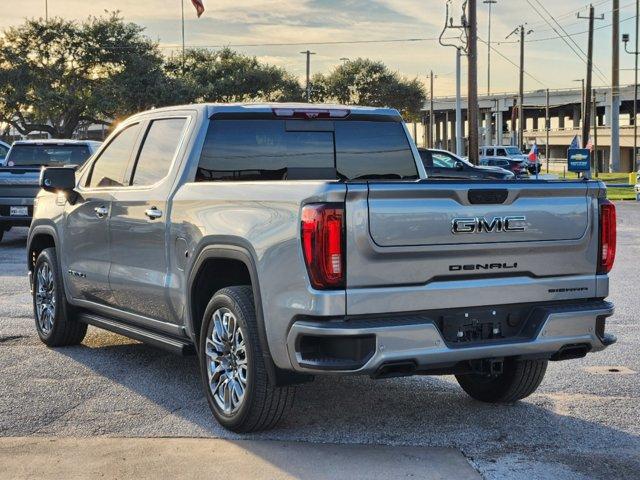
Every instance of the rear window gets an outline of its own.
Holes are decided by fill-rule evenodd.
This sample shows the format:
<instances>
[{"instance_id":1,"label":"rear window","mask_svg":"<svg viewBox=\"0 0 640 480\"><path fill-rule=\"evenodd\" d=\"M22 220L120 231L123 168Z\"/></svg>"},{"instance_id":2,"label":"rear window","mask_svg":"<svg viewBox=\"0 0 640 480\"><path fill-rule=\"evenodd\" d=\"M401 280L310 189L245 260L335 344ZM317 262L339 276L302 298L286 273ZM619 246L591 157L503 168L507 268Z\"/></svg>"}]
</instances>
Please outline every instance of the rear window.
<instances>
[{"instance_id":1,"label":"rear window","mask_svg":"<svg viewBox=\"0 0 640 480\"><path fill-rule=\"evenodd\" d=\"M211 120L195 181L274 180L317 179L325 180L386 179L416 179L418 175L410 146L401 124L393 122L346 121L248 120Z\"/></svg>"},{"instance_id":2,"label":"rear window","mask_svg":"<svg viewBox=\"0 0 640 480\"><path fill-rule=\"evenodd\" d=\"M80 165L86 161L92 153L87 145L43 145L19 144L13 146L6 159L6 166L16 166L69 165Z\"/></svg>"}]
</instances>

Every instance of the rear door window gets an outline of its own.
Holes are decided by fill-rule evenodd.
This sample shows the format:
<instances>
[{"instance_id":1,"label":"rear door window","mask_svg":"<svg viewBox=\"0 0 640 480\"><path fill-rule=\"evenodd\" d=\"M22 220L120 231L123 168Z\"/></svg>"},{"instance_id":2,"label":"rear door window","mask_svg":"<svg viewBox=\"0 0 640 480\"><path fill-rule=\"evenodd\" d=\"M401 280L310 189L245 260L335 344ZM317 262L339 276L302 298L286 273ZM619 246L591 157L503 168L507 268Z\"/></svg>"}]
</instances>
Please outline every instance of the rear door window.
<instances>
[{"instance_id":1,"label":"rear door window","mask_svg":"<svg viewBox=\"0 0 640 480\"><path fill-rule=\"evenodd\" d=\"M136 164L131 185L145 186L143 185L153 185L165 177L168 173L181 140L186 122L186 118L170 118L153 120L149 126L141 149Z\"/></svg>"},{"instance_id":2,"label":"rear door window","mask_svg":"<svg viewBox=\"0 0 640 480\"><path fill-rule=\"evenodd\" d=\"M505 149L497 149L497 156L507 156L507 153Z\"/></svg>"},{"instance_id":3,"label":"rear door window","mask_svg":"<svg viewBox=\"0 0 640 480\"><path fill-rule=\"evenodd\" d=\"M493 156L494 154L494 150L493 148L490 148L486 149L485 155L488 156Z\"/></svg>"}]
</instances>

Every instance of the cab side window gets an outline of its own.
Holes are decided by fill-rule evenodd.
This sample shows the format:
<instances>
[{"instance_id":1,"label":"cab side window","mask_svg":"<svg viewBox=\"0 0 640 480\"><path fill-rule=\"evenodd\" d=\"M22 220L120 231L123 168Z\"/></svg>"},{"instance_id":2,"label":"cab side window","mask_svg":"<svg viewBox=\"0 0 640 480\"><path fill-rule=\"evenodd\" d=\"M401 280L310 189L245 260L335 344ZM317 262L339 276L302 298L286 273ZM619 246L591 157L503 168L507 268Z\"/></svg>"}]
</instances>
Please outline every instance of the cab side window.
<instances>
[{"instance_id":1,"label":"cab side window","mask_svg":"<svg viewBox=\"0 0 640 480\"><path fill-rule=\"evenodd\" d=\"M125 128L116 135L102 152L93 165L91 173L85 186L89 188L114 187L123 186L125 173L129 162L132 151L136 144L140 130L140 124L133 124Z\"/></svg>"},{"instance_id":2,"label":"cab side window","mask_svg":"<svg viewBox=\"0 0 640 480\"><path fill-rule=\"evenodd\" d=\"M502 149L497 149L497 156L508 156L506 150L501 148Z\"/></svg>"},{"instance_id":3,"label":"cab side window","mask_svg":"<svg viewBox=\"0 0 640 480\"><path fill-rule=\"evenodd\" d=\"M487 150L486 148L486 152L485 155L488 156L494 156L494 149L492 148L488 148Z\"/></svg>"},{"instance_id":4,"label":"cab side window","mask_svg":"<svg viewBox=\"0 0 640 480\"><path fill-rule=\"evenodd\" d=\"M165 177L169 171L183 135L186 122L186 118L169 118L163 119L153 120L150 124L136 163L131 184L140 186L147 185L153 185Z\"/></svg>"}]
</instances>

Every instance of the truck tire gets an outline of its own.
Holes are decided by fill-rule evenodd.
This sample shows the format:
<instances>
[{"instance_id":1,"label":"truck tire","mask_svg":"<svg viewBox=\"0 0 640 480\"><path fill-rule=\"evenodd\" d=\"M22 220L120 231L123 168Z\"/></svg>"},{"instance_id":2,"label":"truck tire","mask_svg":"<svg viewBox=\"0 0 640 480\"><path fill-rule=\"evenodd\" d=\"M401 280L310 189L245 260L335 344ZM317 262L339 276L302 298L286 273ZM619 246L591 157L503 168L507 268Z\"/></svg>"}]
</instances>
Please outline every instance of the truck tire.
<instances>
[{"instance_id":1,"label":"truck tire","mask_svg":"<svg viewBox=\"0 0 640 480\"><path fill-rule=\"evenodd\" d=\"M81 343L86 334L87 328L86 324L76 321L75 311L73 307L67 303L55 248L45 248L39 255L34 268L33 283L33 304L36 329L42 342L51 347L57 347L75 345Z\"/></svg>"},{"instance_id":2,"label":"truck tire","mask_svg":"<svg viewBox=\"0 0 640 480\"><path fill-rule=\"evenodd\" d=\"M472 374L456 375L457 382L467 394L477 400L490 403L511 403L522 399L530 395L537 389L544 377L548 362L544 360L517 360L507 358L503 366L503 373L496 376L487 376L479 374Z\"/></svg>"},{"instance_id":3,"label":"truck tire","mask_svg":"<svg viewBox=\"0 0 640 480\"><path fill-rule=\"evenodd\" d=\"M208 303L203 318L199 346L201 374L207 400L215 418L226 429L240 433L270 429L274 427L293 403L294 388L290 386L278 387L272 384L268 376L259 340L252 289L250 286L234 286L219 290Z\"/></svg>"}]
</instances>

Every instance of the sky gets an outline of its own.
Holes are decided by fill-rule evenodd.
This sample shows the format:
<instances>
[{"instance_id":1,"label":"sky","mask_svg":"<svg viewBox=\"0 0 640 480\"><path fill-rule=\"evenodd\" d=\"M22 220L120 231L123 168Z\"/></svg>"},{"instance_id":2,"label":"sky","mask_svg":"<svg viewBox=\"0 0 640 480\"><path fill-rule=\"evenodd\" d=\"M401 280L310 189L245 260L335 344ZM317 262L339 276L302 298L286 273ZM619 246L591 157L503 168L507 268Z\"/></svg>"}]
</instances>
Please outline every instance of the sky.
<instances>
[{"instance_id":1,"label":"sky","mask_svg":"<svg viewBox=\"0 0 640 480\"><path fill-rule=\"evenodd\" d=\"M438 39L445 20L445 0L263 0L203 0L206 10L199 20L189 0L184 0L186 46L252 45L232 48L288 70L302 79L305 73L305 58L300 52L308 48L316 53L312 57L312 72L328 72L346 58L364 57L379 60L406 77L422 79L427 87L429 71L434 70L434 96L452 95L455 88L455 48L439 46ZM525 90L575 88L580 85L573 80L585 77L586 65L558 36L557 32L533 9L532 5L548 19L542 7L561 25L582 50L587 51L587 20L576 18L576 14L587 15L587 4L582 0L497 0L491 17L492 31L491 88L493 93L517 91L518 69L509 60L518 65L519 47L514 36L504 39L516 26L526 22L526 30L534 30L525 39ZM125 19L145 26L145 35L159 42L165 54L179 55L181 0L48 0L49 15L72 19L83 19L90 15L100 15L107 11L119 10ZM604 20L596 20L594 59L597 70L594 74L594 85L608 85L611 80L611 0L593 0L597 15L604 14ZM26 18L45 17L45 0L4 0L5 7L0 18L0 29L21 24ZM635 1L620 0L621 33L631 33L631 49L635 40ZM487 92L487 45L479 41L478 50L478 88L481 95ZM621 44L621 84L633 83L633 56L625 53ZM478 35L485 42L488 37L488 6L478 0ZM345 41L400 40L421 39L417 41L347 44L311 44L315 43ZM460 16L462 0L451 0L451 11L457 23ZM295 45L254 46L266 43L299 43ZM466 60L462 61L464 89L466 84Z\"/></svg>"}]
</instances>

